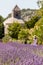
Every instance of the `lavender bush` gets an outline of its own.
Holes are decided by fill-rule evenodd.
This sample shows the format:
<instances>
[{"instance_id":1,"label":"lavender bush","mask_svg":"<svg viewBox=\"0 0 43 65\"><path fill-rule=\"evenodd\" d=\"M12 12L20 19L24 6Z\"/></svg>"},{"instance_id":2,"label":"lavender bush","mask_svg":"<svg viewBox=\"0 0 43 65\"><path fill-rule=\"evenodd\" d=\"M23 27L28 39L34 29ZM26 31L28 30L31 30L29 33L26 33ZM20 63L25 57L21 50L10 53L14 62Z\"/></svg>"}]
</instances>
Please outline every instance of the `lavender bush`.
<instances>
[{"instance_id":1,"label":"lavender bush","mask_svg":"<svg viewBox=\"0 0 43 65\"><path fill-rule=\"evenodd\" d=\"M0 65L43 65L43 46L38 46L40 45L36 46L28 44L24 45L26 44L20 44L17 42L10 42L6 44L0 43Z\"/></svg>"}]
</instances>

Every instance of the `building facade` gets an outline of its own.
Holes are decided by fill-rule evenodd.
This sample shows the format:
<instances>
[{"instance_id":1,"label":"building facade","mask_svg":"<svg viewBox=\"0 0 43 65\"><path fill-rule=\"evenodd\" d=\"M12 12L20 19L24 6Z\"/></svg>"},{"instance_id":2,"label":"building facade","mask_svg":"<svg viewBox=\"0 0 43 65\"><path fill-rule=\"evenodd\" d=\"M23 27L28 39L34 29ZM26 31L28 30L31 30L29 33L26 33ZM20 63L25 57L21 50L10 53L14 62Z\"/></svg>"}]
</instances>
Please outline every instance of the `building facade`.
<instances>
[{"instance_id":1,"label":"building facade","mask_svg":"<svg viewBox=\"0 0 43 65\"><path fill-rule=\"evenodd\" d=\"M13 23L16 22L14 23L19 23L23 25L24 23L24 22L21 18L21 13L20 9L17 5L13 8L12 12L12 16L9 18L5 20L3 24L4 24L4 33L7 34L8 34L8 26Z\"/></svg>"}]
</instances>

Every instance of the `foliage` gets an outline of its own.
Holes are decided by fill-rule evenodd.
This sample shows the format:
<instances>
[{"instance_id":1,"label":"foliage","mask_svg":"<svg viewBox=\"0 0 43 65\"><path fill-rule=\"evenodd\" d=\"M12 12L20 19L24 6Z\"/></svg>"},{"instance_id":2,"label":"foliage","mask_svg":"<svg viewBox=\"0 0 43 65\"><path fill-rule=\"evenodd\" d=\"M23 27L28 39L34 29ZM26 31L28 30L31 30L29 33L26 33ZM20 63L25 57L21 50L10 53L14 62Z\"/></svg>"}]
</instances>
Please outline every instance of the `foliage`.
<instances>
[{"instance_id":1,"label":"foliage","mask_svg":"<svg viewBox=\"0 0 43 65\"><path fill-rule=\"evenodd\" d=\"M3 23L0 22L0 40L4 35L4 27Z\"/></svg>"},{"instance_id":2,"label":"foliage","mask_svg":"<svg viewBox=\"0 0 43 65\"><path fill-rule=\"evenodd\" d=\"M43 8L43 0L38 0L37 4L38 4L39 7Z\"/></svg>"},{"instance_id":3,"label":"foliage","mask_svg":"<svg viewBox=\"0 0 43 65\"><path fill-rule=\"evenodd\" d=\"M41 8L37 10L37 15L41 17L43 16L43 8Z\"/></svg>"},{"instance_id":4,"label":"foliage","mask_svg":"<svg viewBox=\"0 0 43 65\"><path fill-rule=\"evenodd\" d=\"M9 14L8 15L5 19L5 20L11 17L11 13Z\"/></svg>"},{"instance_id":5,"label":"foliage","mask_svg":"<svg viewBox=\"0 0 43 65\"><path fill-rule=\"evenodd\" d=\"M9 35L5 35L2 39L3 42L5 43L11 41L11 37Z\"/></svg>"},{"instance_id":6,"label":"foliage","mask_svg":"<svg viewBox=\"0 0 43 65\"><path fill-rule=\"evenodd\" d=\"M43 25L43 17L40 19L39 19L35 25L36 26L38 26Z\"/></svg>"},{"instance_id":7,"label":"foliage","mask_svg":"<svg viewBox=\"0 0 43 65\"><path fill-rule=\"evenodd\" d=\"M0 17L0 21L1 23L5 20L4 19L1 15Z\"/></svg>"},{"instance_id":8,"label":"foliage","mask_svg":"<svg viewBox=\"0 0 43 65\"><path fill-rule=\"evenodd\" d=\"M25 23L26 27L28 28L32 28L36 25L35 24L39 19L39 17L37 16L35 16L31 18L32 19L26 22Z\"/></svg>"},{"instance_id":9,"label":"foliage","mask_svg":"<svg viewBox=\"0 0 43 65\"><path fill-rule=\"evenodd\" d=\"M21 25L18 23L14 23L10 25L9 25L8 29L9 31L9 35L13 38L19 39L18 38L18 34L21 28Z\"/></svg>"},{"instance_id":10,"label":"foliage","mask_svg":"<svg viewBox=\"0 0 43 65\"><path fill-rule=\"evenodd\" d=\"M36 35L38 40L38 44L43 44L43 18L41 18L35 25L34 30L32 34L33 36Z\"/></svg>"},{"instance_id":11,"label":"foliage","mask_svg":"<svg viewBox=\"0 0 43 65\"><path fill-rule=\"evenodd\" d=\"M37 2L40 8L38 12L42 17L43 15L43 0L38 0L38 2Z\"/></svg>"},{"instance_id":12,"label":"foliage","mask_svg":"<svg viewBox=\"0 0 43 65\"><path fill-rule=\"evenodd\" d=\"M42 17L43 15L43 8L41 8L40 10Z\"/></svg>"},{"instance_id":13,"label":"foliage","mask_svg":"<svg viewBox=\"0 0 43 65\"><path fill-rule=\"evenodd\" d=\"M29 34L30 36L29 31L28 29L21 29L20 33L19 31L18 39L23 40L26 45L27 41L28 39L29 41Z\"/></svg>"},{"instance_id":14,"label":"foliage","mask_svg":"<svg viewBox=\"0 0 43 65\"><path fill-rule=\"evenodd\" d=\"M4 35L4 27L3 23L4 19L1 15L0 18L0 40Z\"/></svg>"}]
</instances>

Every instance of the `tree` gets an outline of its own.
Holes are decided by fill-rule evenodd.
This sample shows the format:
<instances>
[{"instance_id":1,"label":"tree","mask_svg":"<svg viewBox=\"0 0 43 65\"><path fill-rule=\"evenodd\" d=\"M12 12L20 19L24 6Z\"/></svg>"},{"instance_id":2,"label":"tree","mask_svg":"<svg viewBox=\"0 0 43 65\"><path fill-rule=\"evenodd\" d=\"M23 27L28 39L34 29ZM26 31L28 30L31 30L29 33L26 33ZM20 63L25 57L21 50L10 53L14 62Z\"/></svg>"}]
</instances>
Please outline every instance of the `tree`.
<instances>
[{"instance_id":1,"label":"tree","mask_svg":"<svg viewBox=\"0 0 43 65\"><path fill-rule=\"evenodd\" d=\"M43 0L38 0L38 2L37 3L40 8L43 8Z\"/></svg>"},{"instance_id":2,"label":"tree","mask_svg":"<svg viewBox=\"0 0 43 65\"><path fill-rule=\"evenodd\" d=\"M4 19L1 15L0 18L0 40L4 35L4 27L3 23Z\"/></svg>"},{"instance_id":3,"label":"tree","mask_svg":"<svg viewBox=\"0 0 43 65\"><path fill-rule=\"evenodd\" d=\"M36 22L38 21L40 17L39 16L35 16L31 18L32 19L26 22L25 23L26 27L29 28L29 29L34 27Z\"/></svg>"},{"instance_id":4,"label":"tree","mask_svg":"<svg viewBox=\"0 0 43 65\"><path fill-rule=\"evenodd\" d=\"M4 27L3 23L0 22L0 40L4 35Z\"/></svg>"},{"instance_id":5,"label":"tree","mask_svg":"<svg viewBox=\"0 0 43 65\"><path fill-rule=\"evenodd\" d=\"M0 21L1 23L5 20L4 19L1 15L0 17Z\"/></svg>"},{"instance_id":6,"label":"tree","mask_svg":"<svg viewBox=\"0 0 43 65\"><path fill-rule=\"evenodd\" d=\"M9 35L13 38L19 39L18 38L18 34L21 28L21 25L18 23L14 23L10 25L9 25L8 29L9 31Z\"/></svg>"},{"instance_id":7,"label":"tree","mask_svg":"<svg viewBox=\"0 0 43 65\"><path fill-rule=\"evenodd\" d=\"M29 34L30 36L29 31L28 29L21 29L21 30L18 35L18 39L23 40L25 44L27 44L27 40L29 40Z\"/></svg>"},{"instance_id":8,"label":"tree","mask_svg":"<svg viewBox=\"0 0 43 65\"><path fill-rule=\"evenodd\" d=\"M36 35L38 40L38 44L43 44L43 18L41 18L35 25L34 30L32 34L33 36Z\"/></svg>"},{"instance_id":9,"label":"tree","mask_svg":"<svg viewBox=\"0 0 43 65\"><path fill-rule=\"evenodd\" d=\"M38 0L38 2L37 2L39 7L40 7L39 11L38 11L41 16L43 16L43 0Z\"/></svg>"}]
</instances>

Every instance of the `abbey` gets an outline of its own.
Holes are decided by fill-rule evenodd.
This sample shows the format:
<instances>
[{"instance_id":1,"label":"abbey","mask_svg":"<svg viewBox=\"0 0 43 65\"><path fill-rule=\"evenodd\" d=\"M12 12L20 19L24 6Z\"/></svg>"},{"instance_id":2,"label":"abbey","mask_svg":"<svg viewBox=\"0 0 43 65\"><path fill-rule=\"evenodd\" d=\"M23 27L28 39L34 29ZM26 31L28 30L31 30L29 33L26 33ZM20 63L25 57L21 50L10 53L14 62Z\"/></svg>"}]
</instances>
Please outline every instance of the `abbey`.
<instances>
[{"instance_id":1,"label":"abbey","mask_svg":"<svg viewBox=\"0 0 43 65\"><path fill-rule=\"evenodd\" d=\"M14 9L12 10L13 14L12 12L13 17L20 19L21 17L21 13L20 8L16 5Z\"/></svg>"},{"instance_id":2,"label":"abbey","mask_svg":"<svg viewBox=\"0 0 43 65\"><path fill-rule=\"evenodd\" d=\"M13 9L11 15L11 17L5 20L3 24L4 24L4 33L7 34L8 34L8 25L9 25L15 22L16 24L16 22L22 24L23 26L24 22L21 18L21 12L20 8L16 5Z\"/></svg>"}]
</instances>

